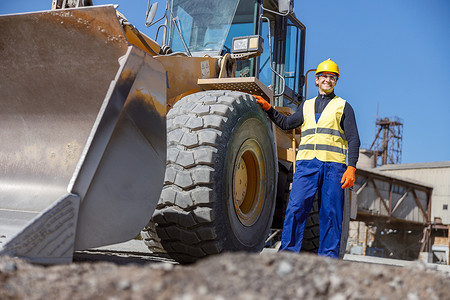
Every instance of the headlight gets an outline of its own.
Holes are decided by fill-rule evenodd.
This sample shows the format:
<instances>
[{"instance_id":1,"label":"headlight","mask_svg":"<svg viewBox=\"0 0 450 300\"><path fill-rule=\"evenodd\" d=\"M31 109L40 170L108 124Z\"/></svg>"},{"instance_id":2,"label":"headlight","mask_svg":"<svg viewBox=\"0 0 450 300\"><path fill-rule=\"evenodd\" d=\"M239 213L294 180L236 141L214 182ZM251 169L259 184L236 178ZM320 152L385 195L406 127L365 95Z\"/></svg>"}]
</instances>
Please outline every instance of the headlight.
<instances>
[{"instance_id":1,"label":"headlight","mask_svg":"<svg viewBox=\"0 0 450 300\"><path fill-rule=\"evenodd\" d=\"M263 47L264 41L262 37L258 35L255 35L251 36L237 37L233 38L232 49L233 53L254 52L262 53L263 51Z\"/></svg>"},{"instance_id":2,"label":"headlight","mask_svg":"<svg viewBox=\"0 0 450 300\"><path fill-rule=\"evenodd\" d=\"M233 53L240 52L247 52L248 44L248 39L246 38L235 38L237 39L233 39Z\"/></svg>"}]
</instances>

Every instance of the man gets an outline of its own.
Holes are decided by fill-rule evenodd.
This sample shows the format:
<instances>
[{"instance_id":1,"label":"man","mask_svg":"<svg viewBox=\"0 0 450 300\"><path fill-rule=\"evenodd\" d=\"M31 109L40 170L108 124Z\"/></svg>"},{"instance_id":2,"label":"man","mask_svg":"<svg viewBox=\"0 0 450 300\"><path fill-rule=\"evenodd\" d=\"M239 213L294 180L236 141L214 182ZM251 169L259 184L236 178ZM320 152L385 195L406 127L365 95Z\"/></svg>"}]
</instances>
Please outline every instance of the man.
<instances>
[{"instance_id":1,"label":"man","mask_svg":"<svg viewBox=\"0 0 450 300\"><path fill-rule=\"evenodd\" d=\"M334 94L334 89L340 75L338 66L329 59L318 65L315 75L316 86L318 86L318 96L302 103L296 113L290 116L284 116L271 107L262 97L256 96L258 102L267 113L270 119L282 129L287 130L301 126L301 138L297 155L292 187L286 212L282 235L281 250L300 252L306 221L313 204L317 191L319 199L319 213L320 235L318 254L335 258L339 258L339 253L344 205L344 189L353 186L355 179L356 164L358 159L360 142L353 109L348 102Z\"/></svg>"}]
</instances>

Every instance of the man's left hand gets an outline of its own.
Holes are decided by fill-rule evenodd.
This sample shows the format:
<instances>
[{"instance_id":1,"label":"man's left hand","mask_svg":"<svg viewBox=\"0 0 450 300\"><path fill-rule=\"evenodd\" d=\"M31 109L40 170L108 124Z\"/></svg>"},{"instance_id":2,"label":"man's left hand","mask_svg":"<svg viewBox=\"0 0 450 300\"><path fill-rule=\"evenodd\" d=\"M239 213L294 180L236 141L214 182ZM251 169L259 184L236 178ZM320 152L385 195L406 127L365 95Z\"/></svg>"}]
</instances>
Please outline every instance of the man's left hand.
<instances>
[{"instance_id":1,"label":"man's left hand","mask_svg":"<svg viewBox=\"0 0 450 300\"><path fill-rule=\"evenodd\" d=\"M346 171L344 173L341 180L342 185L342 189L349 188L353 186L355 181L355 174L356 168L351 166L348 166Z\"/></svg>"}]
</instances>

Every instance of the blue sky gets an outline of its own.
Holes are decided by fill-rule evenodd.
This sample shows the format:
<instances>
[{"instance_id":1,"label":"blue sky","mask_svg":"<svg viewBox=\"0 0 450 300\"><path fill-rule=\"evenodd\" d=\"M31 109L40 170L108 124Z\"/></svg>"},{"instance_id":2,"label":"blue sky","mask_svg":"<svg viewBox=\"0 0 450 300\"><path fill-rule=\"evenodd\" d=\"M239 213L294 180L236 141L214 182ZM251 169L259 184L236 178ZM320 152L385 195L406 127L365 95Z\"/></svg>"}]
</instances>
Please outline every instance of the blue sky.
<instances>
[{"instance_id":1,"label":"blue sky","mask_svg":"<svg viewBox=\"0 0 450 300\"><path fill-rule=\"evenodd\" d=\"M340 67L341 77L336 87L336 94L349 101L355 110L362 146L369 147L375 137L376 129L375 123L378 112L378 117L400 117L404 123L403 132L402 163L450 161L450 94L447 90L450 86L450 0L349 0L337 1L295 0L295 15L307 27L305 64L306 70L316 68L321 61L331 57ZM112 1L94 0L94 4L119 3L119 10L135 25L142 31L153 38L155 32L143 26L147 4L147 0ZM34 11L50 9L52 0L0 0L0 14ZM308 99L318 93L311 75L308 86ZM165 1L160 0L159 12L163 12Z\"/></svg>"}]
</instances>

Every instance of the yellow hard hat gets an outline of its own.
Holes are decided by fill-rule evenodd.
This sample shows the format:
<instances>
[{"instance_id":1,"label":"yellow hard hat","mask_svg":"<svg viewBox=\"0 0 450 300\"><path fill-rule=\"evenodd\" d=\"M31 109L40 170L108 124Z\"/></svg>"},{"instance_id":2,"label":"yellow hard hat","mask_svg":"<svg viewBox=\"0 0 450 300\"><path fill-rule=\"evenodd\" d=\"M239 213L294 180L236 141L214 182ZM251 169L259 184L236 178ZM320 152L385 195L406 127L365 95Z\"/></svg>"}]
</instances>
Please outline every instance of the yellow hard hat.
<instances>
[{"instance_id":1,"label":"yellow hard hat","mask_svg":"<svg viewBox=\"0 0 450 300\"><path fill-rule=\"evenodd\" d=\"M335 73L339 76L338 77L340 76L339 69L338 65L330 59L327 59L319 64L316 70L316 75L323 72L330 72Z\"/></svg>"}]
</instances>

